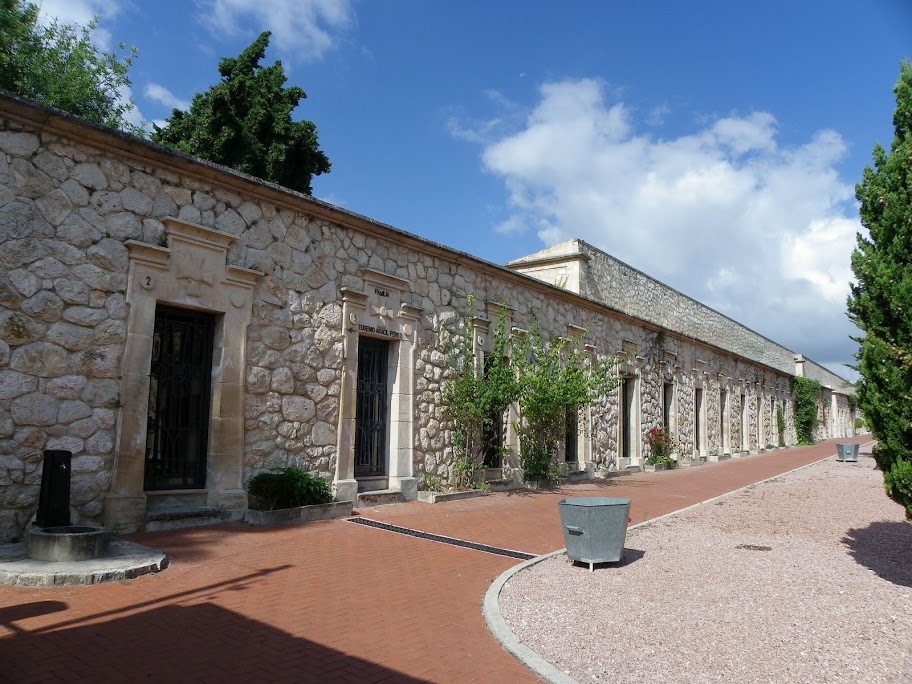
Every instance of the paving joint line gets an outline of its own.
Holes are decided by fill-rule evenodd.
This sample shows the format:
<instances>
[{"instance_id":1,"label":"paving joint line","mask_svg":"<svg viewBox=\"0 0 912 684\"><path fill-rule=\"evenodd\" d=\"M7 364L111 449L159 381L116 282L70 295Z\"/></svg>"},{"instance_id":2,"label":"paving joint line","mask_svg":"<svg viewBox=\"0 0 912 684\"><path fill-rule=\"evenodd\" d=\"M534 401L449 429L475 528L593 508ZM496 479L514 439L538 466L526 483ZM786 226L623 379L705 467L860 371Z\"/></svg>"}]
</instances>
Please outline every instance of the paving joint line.
<instances>
[{"instance_id":1,"label":"paving joint line","mask_svg":"<svg viewBox=\"0 0 912 684\"><path fill-rule=\"evenodd\" d=\"M537 558L536 554L506 549L460 539L399 526L365 518L348 518L347 521L365 526L401 534L412 537L463 548L475 550L495 555L527 561Z\"/></svg>"}]
</instances>

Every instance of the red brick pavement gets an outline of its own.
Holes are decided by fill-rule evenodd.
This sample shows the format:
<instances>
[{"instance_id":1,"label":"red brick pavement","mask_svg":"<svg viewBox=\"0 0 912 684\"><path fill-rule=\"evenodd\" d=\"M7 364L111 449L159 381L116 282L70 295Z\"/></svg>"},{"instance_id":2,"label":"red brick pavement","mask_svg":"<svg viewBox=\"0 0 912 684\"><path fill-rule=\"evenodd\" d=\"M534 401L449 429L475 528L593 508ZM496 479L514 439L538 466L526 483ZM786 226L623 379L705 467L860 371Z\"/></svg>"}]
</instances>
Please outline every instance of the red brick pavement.
<instances>
[{"instance_id":1,"label":"red brick pavement","mask_svg":"<svg viewBox=\"0 0 912 684\"><path fill-rule=\"evenodd\" d=\"M493 579L517 561L499 556L336 521L269 530L236 524L133 536L133 540L167 551L173 565L162 573L108 585L51 589L0 587L0 682L255 681L282 682L532 682L538 679L503 650L486 628L480 610L482 596ZM565 486L550 492L501 493L477 499L432 506L416 502L360 510L363 517L507 548L542 554L563 546L554 503L565 496L617 496L631 498L633 522L641 522L834 454L834 441L823 444L664 473L634 475L601 482Z\"/></svg>"}]
</instances>

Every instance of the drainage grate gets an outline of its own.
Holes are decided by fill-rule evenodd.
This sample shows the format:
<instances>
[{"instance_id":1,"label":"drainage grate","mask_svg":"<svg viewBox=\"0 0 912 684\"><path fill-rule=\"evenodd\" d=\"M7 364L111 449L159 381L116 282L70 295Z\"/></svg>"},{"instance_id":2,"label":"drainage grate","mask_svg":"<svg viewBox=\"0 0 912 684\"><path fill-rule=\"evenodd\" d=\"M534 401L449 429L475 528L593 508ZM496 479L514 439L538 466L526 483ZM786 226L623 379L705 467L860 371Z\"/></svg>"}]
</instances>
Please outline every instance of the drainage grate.
<instances>
[{"instance_id":1,"label":"drainage grate","mask_svg":"<svg viewBox=\"0 0 912 684\"><path fill-rule=\"evenodd\" d=\"M363 518L350 518L349 522L427 540L475 550L496 555L523 560L532 560L537 555L494 547L487 545L430 533Z\"/></svg>"},{"instance_id":2,"label":"drainage grate","mask_svg":"<svg viewBox=\"0 0 912 684\"><path fill-rule=\"evenodd\" d=\"M741 544L734 547L740 550L763 551L771 551L773 547L766 546L747 544Z\"/></svg>"}]
</instances>

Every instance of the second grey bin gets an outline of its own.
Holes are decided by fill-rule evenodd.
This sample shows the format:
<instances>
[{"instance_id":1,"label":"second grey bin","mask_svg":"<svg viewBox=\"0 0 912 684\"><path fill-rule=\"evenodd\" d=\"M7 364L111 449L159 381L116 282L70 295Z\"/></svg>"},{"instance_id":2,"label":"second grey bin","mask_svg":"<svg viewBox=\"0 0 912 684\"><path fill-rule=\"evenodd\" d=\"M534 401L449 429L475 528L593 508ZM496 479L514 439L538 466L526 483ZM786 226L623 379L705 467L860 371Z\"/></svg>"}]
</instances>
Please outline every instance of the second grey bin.
<instances>
[{"instance_id":1,"label":"second grey bin","mask_svg":"<svg viewBox=\"0 0 912 684\"><path fill-rule=\"evenodd\" d=\"M572 560L590 564L591 572L595 563L613 562L622 561L629 513L630 499L602 497L579 497L564 499L558 502L562 528L568 556Z\"/></svg>"},{"instance_id":2,"label":"second grey bin","mask_svg":"<svg viewBox=\"0 0 912 684\"><path fill-rule=\"evenodd\" d=\"M858 458L859 445L855 444L837 444L837 461L843 461L856 462Z\"/></svg>"}]
</instances>

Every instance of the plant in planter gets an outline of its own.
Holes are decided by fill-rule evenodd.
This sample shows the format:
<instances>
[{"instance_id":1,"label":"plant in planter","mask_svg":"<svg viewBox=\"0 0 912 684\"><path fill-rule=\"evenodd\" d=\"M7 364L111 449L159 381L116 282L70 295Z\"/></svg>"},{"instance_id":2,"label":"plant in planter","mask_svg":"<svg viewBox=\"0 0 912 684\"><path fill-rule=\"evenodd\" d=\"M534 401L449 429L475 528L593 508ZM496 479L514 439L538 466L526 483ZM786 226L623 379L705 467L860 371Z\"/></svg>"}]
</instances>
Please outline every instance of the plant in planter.
<instances>
[{"instance_id":1,"label":"plant in planter","mask_svg":"<svg viewBox=\"0 0 912 684\"><path fill-rule=\"evenodd\" d=\"M248 492L252 499L250 507L252 510L265 511L293 508L310 505L330 503L333 498L326 481L319 477L315 477L298 468L290 467L279 473L260 473L248 481Z\"/></svg>"},{"instance_id":2,"label":"plant in planter","mask_svg":"<svg viewBox=\"0 0 912 684\"><path fill-rule=\"evenodd\" d=\"M480 361L474 347L474 317L473 296L468 298L469 310L459 344L450 351L450 369L443 386L444 417L453 424L452 436L455 458L451 471L451 485L455 490L481 487L476 474L485 469L484 460L486 450L499 450L501 459L509 451L496 444L489 444L491 434L496 433L495 422L518 397L519 386L507 354L510 339L505 315L499 316L494 329L491 352L484 355L484 364Z\"/></svg>"},{"instance_id":3,"label":"plant in planter","mask_svg":"<svg viewBox=\"0 0 912 684\"><path fill-rule=\"evenodd\" d=\"M650 455L647 461L647 465L654 466L661 466L659 469L673 468L677 462L672 458L672 454L679 448L676 442L671 436L666 428L659 427L650 429L645 436L650 450Z\"/></svg>"},{"instance_id":4,"label":"plant in planter","mask_svg":"<svg viewBox=\"0 0 912 684\"><path fill-rule=\"evenodd\" d=\"M425 472L422 476L419 482L419 490L434 492L444 492L446 488L443 481L439 476Z\"/></svg>"},{"instance_id":5,"label":"plant in planter","mask_svg":"<svg viewBox=\"0 0 912 684\"><path fill-rule=\"evenodd\" d=\"M575 411L603 396L620 382L613 365L602 361L590 361L579 348L578 340L556 337L545 343L536 320L532 330L513 339L513 362L519 387L518 396L521 418L515 425L520 441L520 454L525 481L556 481L559 477L558 465L553 461L566 434L566 417L569 411Z\"/></svg>"},{"instance_id":6,"label":"plant in planter","mask_svg":"<svg viewBox=\"0 0 912 684\"><path fill-rule=\"evenodd\" d=\"M258 474L249 480L247 487L250 498L250 506L244 517L245 521L251 524L261 526L276 526L331 519L351 515L353 501L334 501L326 481L297 468L291 467L279 472L266 472Z\"/></svg>"},{"instance_id":7,"label":"plant in planter","mask_svg":"<svg viewBox=\"0 0 912 684\"><path fill-rule=\"evenodd\" d=\"M485 469L485 465L465 456L461 456L454 460L451 470L451 487L456 491L461 491L484 488L483 476Z\"/></svg>"}]
</instances>

